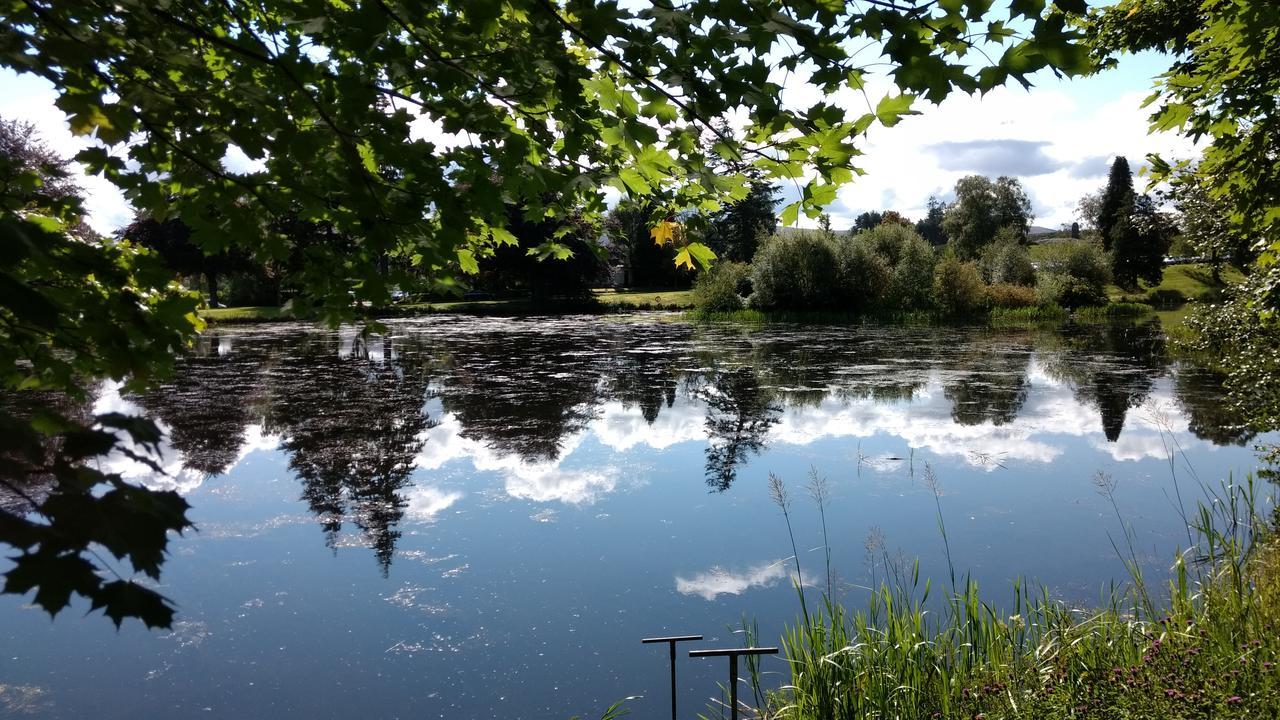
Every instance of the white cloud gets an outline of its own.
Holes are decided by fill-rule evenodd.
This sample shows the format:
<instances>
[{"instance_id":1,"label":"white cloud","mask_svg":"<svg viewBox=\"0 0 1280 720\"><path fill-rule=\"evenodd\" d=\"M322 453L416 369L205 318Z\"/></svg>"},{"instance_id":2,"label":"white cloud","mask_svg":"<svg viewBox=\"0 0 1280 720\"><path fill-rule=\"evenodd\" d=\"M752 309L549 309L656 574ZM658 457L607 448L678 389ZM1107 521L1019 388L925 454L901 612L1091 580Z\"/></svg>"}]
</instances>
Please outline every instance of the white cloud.
<instances>
[{"instance_id":1,"label":"white cloud","mask_svg":"<svg viewBox=\"0 0 1280 720\"><path fill-rule=\"evenodd\" d=\"M758 565L739 572L732 572L717 566L689 577L675 576L675 590L684 595L695 595L712 602L721 594L739 595L751 589L773 586L781 579L788 576L787 558L769 563Z\"/></svg>"},{"instance_id":2,"label":"white cloud","mask_svg":"<svg viewBox=\"0 0 1280 720\"><path fill-rule=\"evenodd\" d=\"M600 407L596 419L591 426L592 431L601 443L617 451L625 451L639 445L660 450L683 442L703 440L705 432L705 412L703 408L682 396L669 408L664 407L653 422L649 424L638 407L625 408L619 402L607 402Z\"/></svg>"},{"instance_id":3,"label":"white cloud","mask_svg":"<svg viewBox=\"0 0 1280 720\"><path fill-rule=\"evenodd\" d=\"M873 128L865 145L861 165L868 173L841 190L830 210L835 227L847 227L861 210L895 209L913 218L923 217L926 199L932 194L947 197L958 179L969 174L999 174L988 158L961 151L967 146L945 143L1035 143L1039 162L1034 173L1019 178L1033 199L1037 225L1053 227L1072 222L1077 201L1085 193L1096 191L1105 182L1106 164L1116 155L1125 154L1136 173L1147 153L1160 152L1172 157L1191 157L1196 149L1187 139L1173 134L1147 134L1149 109L1140 108L1147 91L1136 87L1097 104L1097 98L1086 98L1088 89L1064 86L1025 89L1001 87L982 97L954 95L937 106L921 106L922 114L906 118L893 128ZM1025 163L1007 159L1012 175ZM1046 173L1053 160L1062 166ZM1139 189L1145 185L1141 179L1134 180Z\"/></svg>"},{"instance_id":4,"label":"white cloud","mask_svg":"<svg viewBox=\"0 0 1280 720\"><path fill-rule=\"evenodd\" d=\"M53 85L44 79L28 74L19 75L8 69L0 69L0 117L26 121L34 124L42 140L62 156L70 158L87 147L97 144L93 139L73 135L64 114L54 105L57 95ZM98 233L109 234L130 221L132 217L132 209L120 191L101 175L85 175L77 180L83 190L88 223Z\"/></svg>"},{"instance_id":5,"label":"white cloud","mask_svg":"<svg viewBox=\"0 0 1280 720\"><path fill-rule=\"evenodd\" d=\"M415 520L426 522L434 521L437 515L447 509L463 497L462 493L454 491L444 491L437 488L422 486L416 486L404 493L404 498L407 503L405 510L405 516Z\"/></svg>"}]
</instances>

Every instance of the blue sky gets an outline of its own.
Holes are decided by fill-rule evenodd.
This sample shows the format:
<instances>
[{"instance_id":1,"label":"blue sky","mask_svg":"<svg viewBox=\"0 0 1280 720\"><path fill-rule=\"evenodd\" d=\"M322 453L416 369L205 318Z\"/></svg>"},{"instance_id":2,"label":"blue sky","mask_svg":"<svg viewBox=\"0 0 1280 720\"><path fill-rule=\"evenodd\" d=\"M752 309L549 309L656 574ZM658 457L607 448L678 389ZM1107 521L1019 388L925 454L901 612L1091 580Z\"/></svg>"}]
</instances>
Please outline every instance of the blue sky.
<instances>
[{"instance_id":1,"label":"blue sky","mask_svg":"<svg viewBox=\"0 0 1280 720\"><path fill-rule=\"evenodd\" d=\"M907 118L893 128L874 127L860 146L865 153L859 165L868 173L842 189L829 209L835 228L847 227L861 211L894 209L910 217L920 217L930 194L948 198L957 179L969 174L1019 176L1032 198L1037 225L1056 227L1073 220L1077 199L1103 185L1110 159L1124 153L1136 169L1150 151L1177 158L1192 157L1196 148L1176 134L1148 135L1146 111L1139 104L1151 91L1153 78L1167 66L1167 59L1150 53L1124 58L1117 69L1090 78L1062 80L1041 72L1030 91L1017 86L998 89L983 97L956 95L937 105L920 104L921 115ZM41 79L0 69L0 116L33 121L49 144L70 156L90 141L72 136L61 112L55 108L53 87ZM101 232L110 232L128 221L132 211L120 193L101 177L85 177L81 182L86 191L90 223ZM783 95L789 103L806 106L816 100L816 90L800 82L791 82ZM872 99L892 88L884 78L868 83ZM798 191L795 186L782 188L784 199L794 199ZM866 103L860 96L849 103L850 108Z\"/></svg>"}]
</instances>

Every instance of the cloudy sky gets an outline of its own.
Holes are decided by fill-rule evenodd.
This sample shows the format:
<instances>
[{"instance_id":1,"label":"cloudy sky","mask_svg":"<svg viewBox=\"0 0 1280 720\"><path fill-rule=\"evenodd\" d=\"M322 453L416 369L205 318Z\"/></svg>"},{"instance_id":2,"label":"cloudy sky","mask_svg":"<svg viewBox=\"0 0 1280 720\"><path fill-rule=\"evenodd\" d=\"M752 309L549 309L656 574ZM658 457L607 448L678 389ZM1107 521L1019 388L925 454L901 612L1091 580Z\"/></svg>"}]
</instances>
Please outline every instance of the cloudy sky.
<instances>
[{"instance_id":1,"label":"cloudy sky","mask_svg":"<svg viewBox=\"0 0 1280 720\"><path fill-rule=\"evenodd\" d=\"M1034 88L1006 87L982 97L956 95L939 105L918 104L921 113L892 128L874 127L864 143L861 167L868 173L843 189L829 210L836 228L847 227L861 211L893 209L918 219L930 194L947 199L957 179L969 174L1019 176L1032 198L1037 225L1055 228L1073 220L1078 197L1102 186L1111 157L1124 153L1136 169L1150 151L1177 157L1190 157L1194 150L1186 140L1171 134L1149 135L1141 100L1150 93L1153 79L1168 62L1153 54L1125 58L1118 69L1087 79L1059 80L1046 73L1037 76ZM0 69L0 116L32 120L50 145L71 156L87 142L72 136L61 112L54 107L55 92L46 81ZM91 225L101 232L110 232L126 222L132 213L120 193L100 176L83 179ZM817 99L814 89L799 82L790 82L784 97L788 103L806 107ZM872 101L890 87L883 80L869 84ZM858 96L840 104L855 110L867 101ZM798 196L796 187L785 187L782 194L787 202Z\"/></svg>"}]
</instances>

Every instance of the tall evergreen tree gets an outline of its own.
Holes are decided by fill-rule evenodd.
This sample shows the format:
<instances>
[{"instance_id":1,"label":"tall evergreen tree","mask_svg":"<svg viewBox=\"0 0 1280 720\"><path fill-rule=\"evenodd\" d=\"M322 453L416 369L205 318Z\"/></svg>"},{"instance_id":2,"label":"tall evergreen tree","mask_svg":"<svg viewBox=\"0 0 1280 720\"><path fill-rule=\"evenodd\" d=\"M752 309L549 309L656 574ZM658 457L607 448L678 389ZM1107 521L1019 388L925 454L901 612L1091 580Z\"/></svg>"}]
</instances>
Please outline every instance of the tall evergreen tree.
<instances>
[{"instance_id":1,"label":"tall evergreen tree","mask_svg":"<svg viewBox=\"0 0 1280 720\"><path fill-rule=\"evenodd\" d=\"M1113 234L1121 220L1132 214L1135 194L1133 186L1132 175L1127 159L1123 156L1117 156L1111 167L1107 185L1103 192L1097 216L1097 227L1105 249L1110 251L1114 243Z\"/></svg>"},{"instance_id":2,"label":"tall evergreen tree","mask_svg":"<svg viewBox=\"0 0 1280 720\"><path fill-rule=\"evenodd\" d=\"M778 189L766 179L760 178L751 181L749 194L741 200L731 203L711 217L706 242L716 253L719 258L727 261L750 262L755 253L761 239L775 233L777 226L776 206L778 195ZM759 175L751 169L746 169L747 175Z\"/></svg>"},{"instance_id":3,"label":"tall evergreen tree","mask_svg":"<svg viewBox=\"0 0 1280 720\"><path fill-rule=\"evenodd\" d=\"M943 231L942 225L946 207L945 203L935 196L930 196L926 206L927 210L925 218L916 223L916 231L932 245L938 246L946 243L947 239Z\"/></svg>"}]
</instances>

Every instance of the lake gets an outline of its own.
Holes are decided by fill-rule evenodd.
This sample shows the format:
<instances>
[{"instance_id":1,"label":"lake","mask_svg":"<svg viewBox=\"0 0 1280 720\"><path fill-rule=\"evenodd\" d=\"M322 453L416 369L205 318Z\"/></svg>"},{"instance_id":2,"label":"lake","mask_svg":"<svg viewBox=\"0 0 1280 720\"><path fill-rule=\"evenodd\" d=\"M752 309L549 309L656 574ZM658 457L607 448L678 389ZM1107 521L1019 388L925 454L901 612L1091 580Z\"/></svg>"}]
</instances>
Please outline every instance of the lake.
<instances>
[{"instance_id":1,"label":"lake","mask_svg":"<svg viewBox=\"0 0 1280 720\"><path fill-rule=\"evenodd\" d=\"M0 597L0 715L64 718L371 718L592 717L627 695L635 717L664 717L668 704L666 650L639 641L650 635L703 634L708 640L682 648L740 645L743 619L758 621L763 644L773 644L798 611L788 530L767 488L770 471L787 482L806 592L816 598L827 582L818 510L805 488L811 472L828 479L827 519L835 593L856 607L890 567L919 557L923 575L942 581L948 573L937 519L940 507L956 569L971 572L994 603L1004 601L1015 576L1033 578L1067 601L1090 604L1126 572L1111 543L1123 533L1110 500L1097 489L1099 472L1115 481L1114 499L1150 569L1160 574L1187 537L1177 507L1200 498L1199 485L1254 468L1256 439L1224 403L1220 377L1172 359L1156 321L1045 330L863 326L690 326L667 314L514 319L443 316L392 322L383 337L290 324L212 329L168 384L146 397L126 397L104 385L94 409L149 411L168 433L162 477L118 456L103 465L151 486L175 488L188 498L198 530L173 542L160 590L180 608L172 632L113 625L74 606L53 621L13 596ZM702 711L726 672L723 660L691 660L680 653L682 717ZM781 674L786 665L775 657L764 668Z\"/></svg>"}]
</instances>

